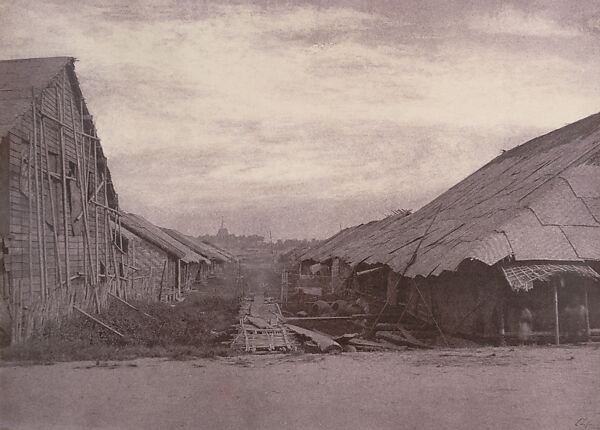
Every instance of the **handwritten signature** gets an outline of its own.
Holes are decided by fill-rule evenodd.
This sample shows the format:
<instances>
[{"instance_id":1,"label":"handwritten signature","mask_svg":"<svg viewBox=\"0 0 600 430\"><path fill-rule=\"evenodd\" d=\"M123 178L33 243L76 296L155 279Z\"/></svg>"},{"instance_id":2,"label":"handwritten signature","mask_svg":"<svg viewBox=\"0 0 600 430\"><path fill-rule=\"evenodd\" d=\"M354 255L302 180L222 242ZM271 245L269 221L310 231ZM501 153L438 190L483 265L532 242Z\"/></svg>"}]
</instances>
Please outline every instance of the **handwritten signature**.
<instances>
[{"instance_id":1,"label":"handwritten signature","mask_svg":"<svg viewBox=\"0 0 600 430\"><path fill-rule=\"evenodd\" d=\"M575 423L575 427L576 427L581 430L600 430L600 425L595 424L590 420L586 417L580 417Z\"/></svg>"}]
</instances>

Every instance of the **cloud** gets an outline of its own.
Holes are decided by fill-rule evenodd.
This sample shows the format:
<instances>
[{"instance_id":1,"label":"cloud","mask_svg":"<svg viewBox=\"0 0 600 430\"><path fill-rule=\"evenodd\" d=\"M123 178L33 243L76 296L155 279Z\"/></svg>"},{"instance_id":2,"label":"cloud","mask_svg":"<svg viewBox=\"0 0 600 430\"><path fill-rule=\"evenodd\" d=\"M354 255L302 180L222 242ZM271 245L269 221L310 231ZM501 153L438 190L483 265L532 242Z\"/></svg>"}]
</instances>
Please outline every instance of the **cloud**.
<instances>
[{"instance_id":1,"label":"cloud","mask_svg":"<svg viewBox=\"0 0 600 430\"><path fill-rule=\"evenodd\" d=\"M578 29L565 26L554 20L538 13L526 12L510 6L507 6L494 13L476 16L471 19L469 23L470 28L479 31L492 34L510 35L527 37L529 36L550 38L548 37L570 38L577 37L582 35Z\"/></svg>"},{"instance_id":2,"label":"cloud","mask_svg":"<svg viewBox=\"0 0 600 430\"><path fill-rule=\"evenodd\" d=\"M77 56L77 74L99 129L123 207L193 234L208 230L224 214L231 231L253 233L272 225L276 237L326 236L342 226L367 221L399 207L417 208L504 150L598 110L600 83L596 78L599 62L590 33L577 29L582 18L560 9L526 7L517 3L452 1L389 2L313 1L286 3L153 0L149 2L79 1L36 2L21 0L3 8L0 18L0 56L7 58L60 55Z\"/></svg>"}]
</instances>

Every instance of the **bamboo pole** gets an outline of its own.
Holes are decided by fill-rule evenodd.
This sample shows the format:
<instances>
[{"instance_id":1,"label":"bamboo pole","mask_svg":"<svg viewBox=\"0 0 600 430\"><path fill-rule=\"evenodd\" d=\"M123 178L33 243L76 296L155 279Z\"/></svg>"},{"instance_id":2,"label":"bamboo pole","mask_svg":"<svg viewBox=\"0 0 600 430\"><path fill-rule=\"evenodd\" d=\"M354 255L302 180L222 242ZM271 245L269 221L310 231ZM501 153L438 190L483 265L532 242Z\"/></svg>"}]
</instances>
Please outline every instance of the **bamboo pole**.
<instances>
[{"instance_id":1,"label":"bamboo pole","mask_svg":"<svg viewBox=\"0 0 600 430\"><path fill-rule=\"evenodd\" d=\"M123 297L127 300L127 296L128 276L129 268L125 269L125 256L126 254L123 248L122 232L121 227L121 218L117 216L116 222L117 222L116 226L118 229L118 234L120 254L121 267L123 267L123 276L125 279L125 285L122 289Z\"/></svg>"},{"instance_id":2,"label":"bamboo pole","mask_svg":"<svg viewBox=\"0 0 600 430\"><path fill-rule=\"evenodd\" d=\"M10 276L8 279L9 294L9 298L11 322L11 343L17 343L17 324L16 303L17 299L16 298L16 292Z\"/></svg>"},{"instance_id":3,"label":"bamboo pole","mask_svg":"<svg viewBox=\"0 0 600 430\"><path fill-rule=\"evenodd\" d=\"M108 183L107 168L105 162L103 174L104 188L104 200L105 204L104 213L104 244L105 250L104 259L105 269L105 273L108 277L109 263L109 235L109 227L110 223L109 212L106 208L108 208L108 189L107 185Z\"/></svg>"},{"instance_id":4,"label":"bamboo pole","mask_svg":"<svg viewBox=\"0 0 600 430\"><path fill-rule=\"evenodd\" d=\"M101 139L98 136L89 134L81 131L72 129L69 125L47 112L42 112L43 117L48 119L54 122L68 131L74 133L76 133L81 136L100 143Z\"/></svg>"},{"instance_id":5,"label":"bamboo pole","mask_svg":"<svg viewBox=\"0 0 600 430\"><path fill-rule=\"evenodd\" d=\"M115 278L117 281L116 289L117 293L121 294L121 276L120 269L118 266L115 249L115 247L111 245L114 241L113 229L109 221L109 232L111 240L110 253L111 253L113 265L115 273Z\"/></svg>"},{"instance_id":6,"label":"bamboo pole","mask_svg":"<svg viewBox=\"0 0 600 430\"><path fill-rule=\"evenodd\" d=\"M68 199L67 182L66 152L65 148L64 133L62 122L64 115L64 92L65 72L63 69L62 80L62 96L59 96L58 88L56 86L56 101L58 114L61 120L61 124L59 124L59 141L61 161L62 190L63 216L64 241L65 263L65 276L67 291L71 291L70 268L69 241L69 227L68 216L67 197Z\"/></svg>"},{"instance_id":7,"label":"bamboo pole","mask_svg":"<svg viewBox=\"0 0 600 430\"><path fill-rule=\"evenodd\" d=\"M74 136L74 140L76 152L78 173L80 186L80 190L83 213L84 233L84 245L88 253L88 260L90 264L91 276L93 281L92 283L95 291L95 283L96 277L94 269L91 266L92 255L91 246L89 242L90 235L89 230L89 223L87 209L88 209L87 202L87 196L84 189L85 185L84 176L87 176L87 172L82 172L82 167L83 163L81 159L78 142L76 133ZM71 117L73 124L73 128L75 128L75 122L73 104L72 99L70 99L70 107ZM84 251L84 271L85 269L85 249Z\"/></svg>"},{"instance_id":8,"label":"bamboo pole","mask_svg":"<svg viewBox=\"0 0 600 430\"><path fill-rule=\"evenodd\" d=\"M559 316L558 295L558 291L557 282L553 282L553 293L555 321L555 331L554 329L555 343L556 345L560 345L560 337Z\"/></svg>"},{"instance_id":9,"label":"bamboo pole","mask_svg":"<svg viewBox=\"0 0 600 430\"><path fill-rule=\"evenodd\" d=\"M30 143L33 147L34 167L34 177L36 208L35 206L36 218L36 232L38 248L38 263L39 269L40 289L40 293L42 301L46 300L44 297L45 289L43 283L43 267L44 263L43 259L42 242L42 228L40 218L40 203L39 192L38 163L37 150L35 142L35 132L32 139L30 133Z\"/></svg>"},{"instance_id":10,"label":"bamboo pole","mask_svg":"<svg viewBox=\"0 0 600 430\"><path fill-rule=\"evenodd\" d=\"M96 273L99 274L99 240L98 217L98 207L94 204L94 217L95 239L95 257ZM98 180L97 155L97 145L95 141L93 142L94 152L93 172L94 176L94 200L97 201L98 194L98 190L99 186L95 185L100 181ZM81 113L82 128L81 129L83 132L83 101L80 101L81 105L80 111ZM104 183L102 182L100 186Z\"/></svg>"},{"instance_id":11,"label":"bamboo pole","mask_svg":"<svg viewBox=\"0 0 600 430\"><path fill-rule=\"evenodd\" d=\"M111 332L122 338L125 336L119 332L115 329L109 326L103 322L84 311L78 307L73 305L73 309L77 310L77 311L97 324L105 328Z\"/></svg>"},{"instance_id":12,"label":"bamboo pole","mask_svg":"<svg viewBox=\"0 0 600 430\"><path fill-rule=\"evenodd\" d=\"M49 195L51 208L53 227L53 232L55 248L56 268L57 273L58 285L62 286L62 269L61 271L62 262L60 257L59 242L57 230L57 223L56 208L54 198L54 188L50 174L49 152L48 145L45 135L45 124L43 120L41 122L41 139L43 143L45 156L47 165L46 174L47 172L47 179L49 190Z\"/></svg>"},{"instance_id":13,"label":"bamboo pole","mask_svg":"<svg viewBox=\"0 0 600 430\"><path fill-rule=\"evenodd\" d=\"M157 320L158 319L149 314L134 306L125 300L109 292L108 295L109 296L115 299L130 308L138 312L139 312L145 316L155 320Z\"/></svg>"},{"instance_id":14,"label":"bamboo pole","mask_svg":"<svg viewBox=\"0 0 600 430\"><path fill-rule=\"evenodd\" d=\"M42 286L41 287L43 300L47 300L48 288L48 270L47 251L46 228L45 223L46 213L44 191L43 171L44 167L43 163L41 139L38 139L37 112L35 102L35 95L33 87L32 90L32 108L34 143L36 158L39 151L39 172L36 168L36 181L39 174L39 195L41 205L38 208L40 219L41 234L42 242L40 245L42 248L42 256L43 262L41 275L43 280ZM47 171L48 166L46 166Z\"/></svg>"},{"instance_id":15,"label":"bamboo pole","mask_svg":"<svg viewBox=\"0 0 600 430\"><path fill-rule=\"evenodd\" d=\"M33 297L33 246L32 244L33 240L32 236L33 228L33 216L32 199L33 195L32 188L31 167L32 159L32 148L30 144L29 149L29 153L27 173L28 177L28 246L28 265L29 285L29 289L30 297Z\"/></svg>"},{"instance_id":16,"label":"bamboo pole","mask_svg":"<svg viewBox=\"0 0 600 430\"><path fill-rule=\"evenodd\" d=\"M128 252L129 250L128 259L131 261L127 261L132 269L131 274L131 284L130 286L132 294L134 293L134 288L135 288L133 275L134 275L136 271L135 266L136 266L135 249L135 242L131 240L129 242L129 247Z\"/></svg>"}]
</instances>

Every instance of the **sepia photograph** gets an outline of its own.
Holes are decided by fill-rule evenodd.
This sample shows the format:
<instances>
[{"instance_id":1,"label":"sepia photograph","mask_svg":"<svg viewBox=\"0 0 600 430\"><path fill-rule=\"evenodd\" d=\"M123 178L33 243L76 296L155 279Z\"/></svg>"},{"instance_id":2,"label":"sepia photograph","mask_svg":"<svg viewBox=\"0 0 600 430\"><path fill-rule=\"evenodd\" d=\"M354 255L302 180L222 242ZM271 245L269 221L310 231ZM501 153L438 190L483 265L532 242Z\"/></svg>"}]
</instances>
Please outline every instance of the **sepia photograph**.
<instances>
[{"instance_id":1,"label":"sepia photograph","mask_svg":"<svg viewBox=\"0 0 600 430\"><path fill-rule=\"evenodd\" d=\"M0 430L399 430L600 430L600 1L551 0L0 0Z\"/></svg>"}]
</instances>

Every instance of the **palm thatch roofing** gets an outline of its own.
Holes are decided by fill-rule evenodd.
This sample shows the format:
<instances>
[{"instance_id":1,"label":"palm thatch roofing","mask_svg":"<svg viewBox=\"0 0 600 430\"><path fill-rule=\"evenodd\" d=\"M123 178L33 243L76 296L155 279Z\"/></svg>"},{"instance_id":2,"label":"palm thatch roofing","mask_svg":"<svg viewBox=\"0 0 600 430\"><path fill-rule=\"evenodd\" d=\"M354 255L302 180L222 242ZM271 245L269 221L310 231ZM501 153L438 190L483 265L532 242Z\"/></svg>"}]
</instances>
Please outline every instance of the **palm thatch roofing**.
<instances>
[{"instance_id":1,"label":"palm thatch roofing","mask_svg":"<svg viewBox=\"0 0 600 430\"><path fill-rule=\"evenodd\" d=\"M219 248L214 245L186 235L176 230L167 228L162 228L163 231L175 239L183 243L199 254L210 260L215 260L221 262L229 262L235 259L233 255L226 251Z\"/></svg>"},{"instance_id":2,"label":"palm thatch roofing","mask_svg":"<svg viewBox=\"0 0 600 430\"><path fill-rule=\"evenodd\" d=\"M121 212L121 224L128 230L158 247L164 251L180 259L186 263L195 263L206 262L211 263L207 259L195 252L187 246L166 233L158 227L139 215L125 212Z\"/></svg>"},{"instance_id":3,"label":"palm thatch roofing","mask_svg":"<svg viewBox=\"0 0 600 430\"><path fill-rule=\"evenodd\" d=\"M44 90L50 86L54 80L60 76L66 68L73 92L83 101L84 115L89 113L74 70L75 57L56 57L36 58L5 60L0 60L0 137L5 136L25 114L31 111L32 99L38 100ZM118 207L118 197L113 185L109 168L107 170L107 178L109 205L113 207ZM102 147L99 146L100 157L105 159Z\"/></svg>"},{"instance_id":4,"label":"palm thatch roofing","mask_svg":"<svg viewBox=\"0 0 600 430\"><path fill-rule=\"evenodd\" d=\"M532 140L505 152L416 212L407 216L397 215L341 232L316 249L303 255L301 259L323 262L334 257L340 258L350 264L386 264L396 271L411 277L437 275L444 271L454 271L464 260L478 260L491 266L505 259L512 261L565 261L576 262L600 260L600 114L596 114Z\"/></svg>"},{"instance_id":5,"label":"palm thatch roofing","mask_svg":"<svg viewBox=\"0 0 600 430\"><path fill-rule=\"evenodd\" d=\"M38 97L44 88L48 86L51 80L69 64L75 60L70 57L53 57L49 58L40 58L9 60L0 61L0 136L4 136L14 125L17 120L27 111L31 109L32 96Z\"/></svg>"}]
</instances>

